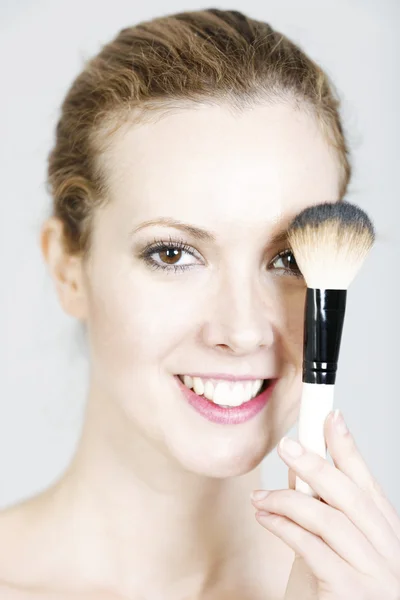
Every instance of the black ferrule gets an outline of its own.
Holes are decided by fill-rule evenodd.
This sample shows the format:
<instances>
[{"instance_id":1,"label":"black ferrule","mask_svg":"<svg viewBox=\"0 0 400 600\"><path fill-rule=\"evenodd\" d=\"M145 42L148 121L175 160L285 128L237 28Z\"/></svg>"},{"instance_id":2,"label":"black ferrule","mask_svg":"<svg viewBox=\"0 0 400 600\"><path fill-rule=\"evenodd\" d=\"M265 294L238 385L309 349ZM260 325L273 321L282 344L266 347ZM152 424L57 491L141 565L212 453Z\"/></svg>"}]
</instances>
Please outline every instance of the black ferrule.
<instances>
[{"instance_id":1,"label":"black ferrule","mask_svg":"<svg viewBox=\"0 0 400 600\"><path fill-rule=\"evenodd\" d=\"M335 384L336 374L345 313L347 290L330 290L307 288L305 309L304 344L303 363L303 382L319 384Z\"/></svg>"}]
</instances>

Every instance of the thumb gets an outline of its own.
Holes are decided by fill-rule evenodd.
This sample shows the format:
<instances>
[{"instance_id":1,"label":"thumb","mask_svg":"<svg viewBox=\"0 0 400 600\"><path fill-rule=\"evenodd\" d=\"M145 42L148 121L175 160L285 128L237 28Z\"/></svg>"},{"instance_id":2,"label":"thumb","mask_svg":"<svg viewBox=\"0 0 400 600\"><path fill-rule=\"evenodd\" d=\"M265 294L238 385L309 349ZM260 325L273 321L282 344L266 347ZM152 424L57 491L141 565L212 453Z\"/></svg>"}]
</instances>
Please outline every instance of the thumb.
<instances>
[{"instance_id":1,"label":"thumb","mask_svg":"<svg viewBox=\"0 0 400 600\"><path fill-rule=\"evenodd\" d=\"M302 557L296 554L295 556L285 594L285 600L311 600L317 600L318 596L318 582Z\"/></svg>"}]
</instances>

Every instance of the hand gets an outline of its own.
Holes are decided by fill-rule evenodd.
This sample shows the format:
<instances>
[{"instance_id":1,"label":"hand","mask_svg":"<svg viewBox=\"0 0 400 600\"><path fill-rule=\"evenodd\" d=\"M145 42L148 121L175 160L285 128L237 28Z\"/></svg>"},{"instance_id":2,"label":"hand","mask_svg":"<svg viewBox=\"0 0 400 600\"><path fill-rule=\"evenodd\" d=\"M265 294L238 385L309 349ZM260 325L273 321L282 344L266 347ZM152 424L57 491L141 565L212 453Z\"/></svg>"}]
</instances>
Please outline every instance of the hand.
<instances>
[{"instance_id":1,"label":"hand","mask_svg":"<svg viewBox=\"0 0 400 600\"><path fill-rule=\"evenodd\" d=\"M294 550L296 555L285 594L285 600L400 600L400 518L369 471L343 421L340 429L340 417L336 424L331 411L325 422L325 438L334 466L326 460L301 446L303 453L295 459L285 452L281 442L278 447L279 455L289 467L289 489L271 491L265 499L251 500L257 509L256 518L261 525L276 535ZM296 474L313 488L322 500L314 498L294 489Z\"/></svg>"}]
</instances>

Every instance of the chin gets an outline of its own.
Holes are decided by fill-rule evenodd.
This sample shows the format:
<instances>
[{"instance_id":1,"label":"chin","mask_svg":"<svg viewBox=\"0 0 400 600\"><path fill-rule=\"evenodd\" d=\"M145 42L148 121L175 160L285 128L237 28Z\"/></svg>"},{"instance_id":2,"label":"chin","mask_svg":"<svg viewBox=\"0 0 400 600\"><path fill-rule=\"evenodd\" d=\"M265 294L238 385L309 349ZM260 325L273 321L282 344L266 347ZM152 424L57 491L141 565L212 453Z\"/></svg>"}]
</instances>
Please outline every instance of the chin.
<instances>
[{"instance_id":1,"label":"chin","mask_svg":"<svg viewBox=\"0 0 400 600\"><path fill-rule=\"evenodd\" d=\"M167 441L169 455L185 470L203 477L222 478L234 477L246 474L258 467L264 458L274 447L272 441L268 439L268 431L263 435L256 439L252 436L233 436L221 435L217 437L208 438L208 444L196 436L182 435L171 440Z\"/></svg>"},{"instance_id":2,"label":"chin","mask_svg":"<svg viewBox=\"0 0 400 600\"><path fill-rule=\"evenodd\" d=\"M185 470L206 477L220 478L235 477L251 472L259 466L262 461L276 446L280 439L293 425L295 421L301 392L301 376L292 372L291 376L282 377L278 380L268 401L258 413L244 422L233 424L223 424L210 421L198 412L187 402L182 401L176 404L176 394L169 405L168 415L163 415L163 437L169 455Z\"/></svg>"}]
</instances>

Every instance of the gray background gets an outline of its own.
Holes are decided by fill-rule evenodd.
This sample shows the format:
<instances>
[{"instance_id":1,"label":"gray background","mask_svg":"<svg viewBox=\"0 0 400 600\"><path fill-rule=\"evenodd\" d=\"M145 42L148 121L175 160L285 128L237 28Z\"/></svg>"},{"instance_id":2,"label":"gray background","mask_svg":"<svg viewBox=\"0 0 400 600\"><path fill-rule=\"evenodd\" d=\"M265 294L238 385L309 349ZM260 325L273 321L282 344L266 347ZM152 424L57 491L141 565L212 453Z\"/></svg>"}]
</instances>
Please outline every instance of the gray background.
<instances>
[{"instance_id":1,"label":"gray background","mask_svg":"<svg viewBox=\"0 0 400 600\"><path fill-rule=\"evenodd\" d=\"M91 0L31 0L7 2L0 0L0 55L3 59L0 74L1 273L0 350L0 509L35 493L57 478L69 461L79 434L87 384L87 360L76 322L61 311L39 250L39 230L51 203L44 187L47 154L51 146L59 108L66 90L83 65L83 60L94 54L122 28L154 16L214 6L193 1L177 2L117 0L102 3ZM373 217L379 234L376 247L350 289L335 402L335 407L341 408L368 465L400 513L399 459L400 455L399 427L398 358L399 322L398 306L399 216L399 43L400 3L395 0L245 0L220 0L215 7L241 10L256 18L265 20L300 44L332 77L342 98L344 122L353 155L354 175L348 199L362 206ZM287 487L287 470L275 451L263 461L269 488Z\"/></svg>"}]
</instances>

